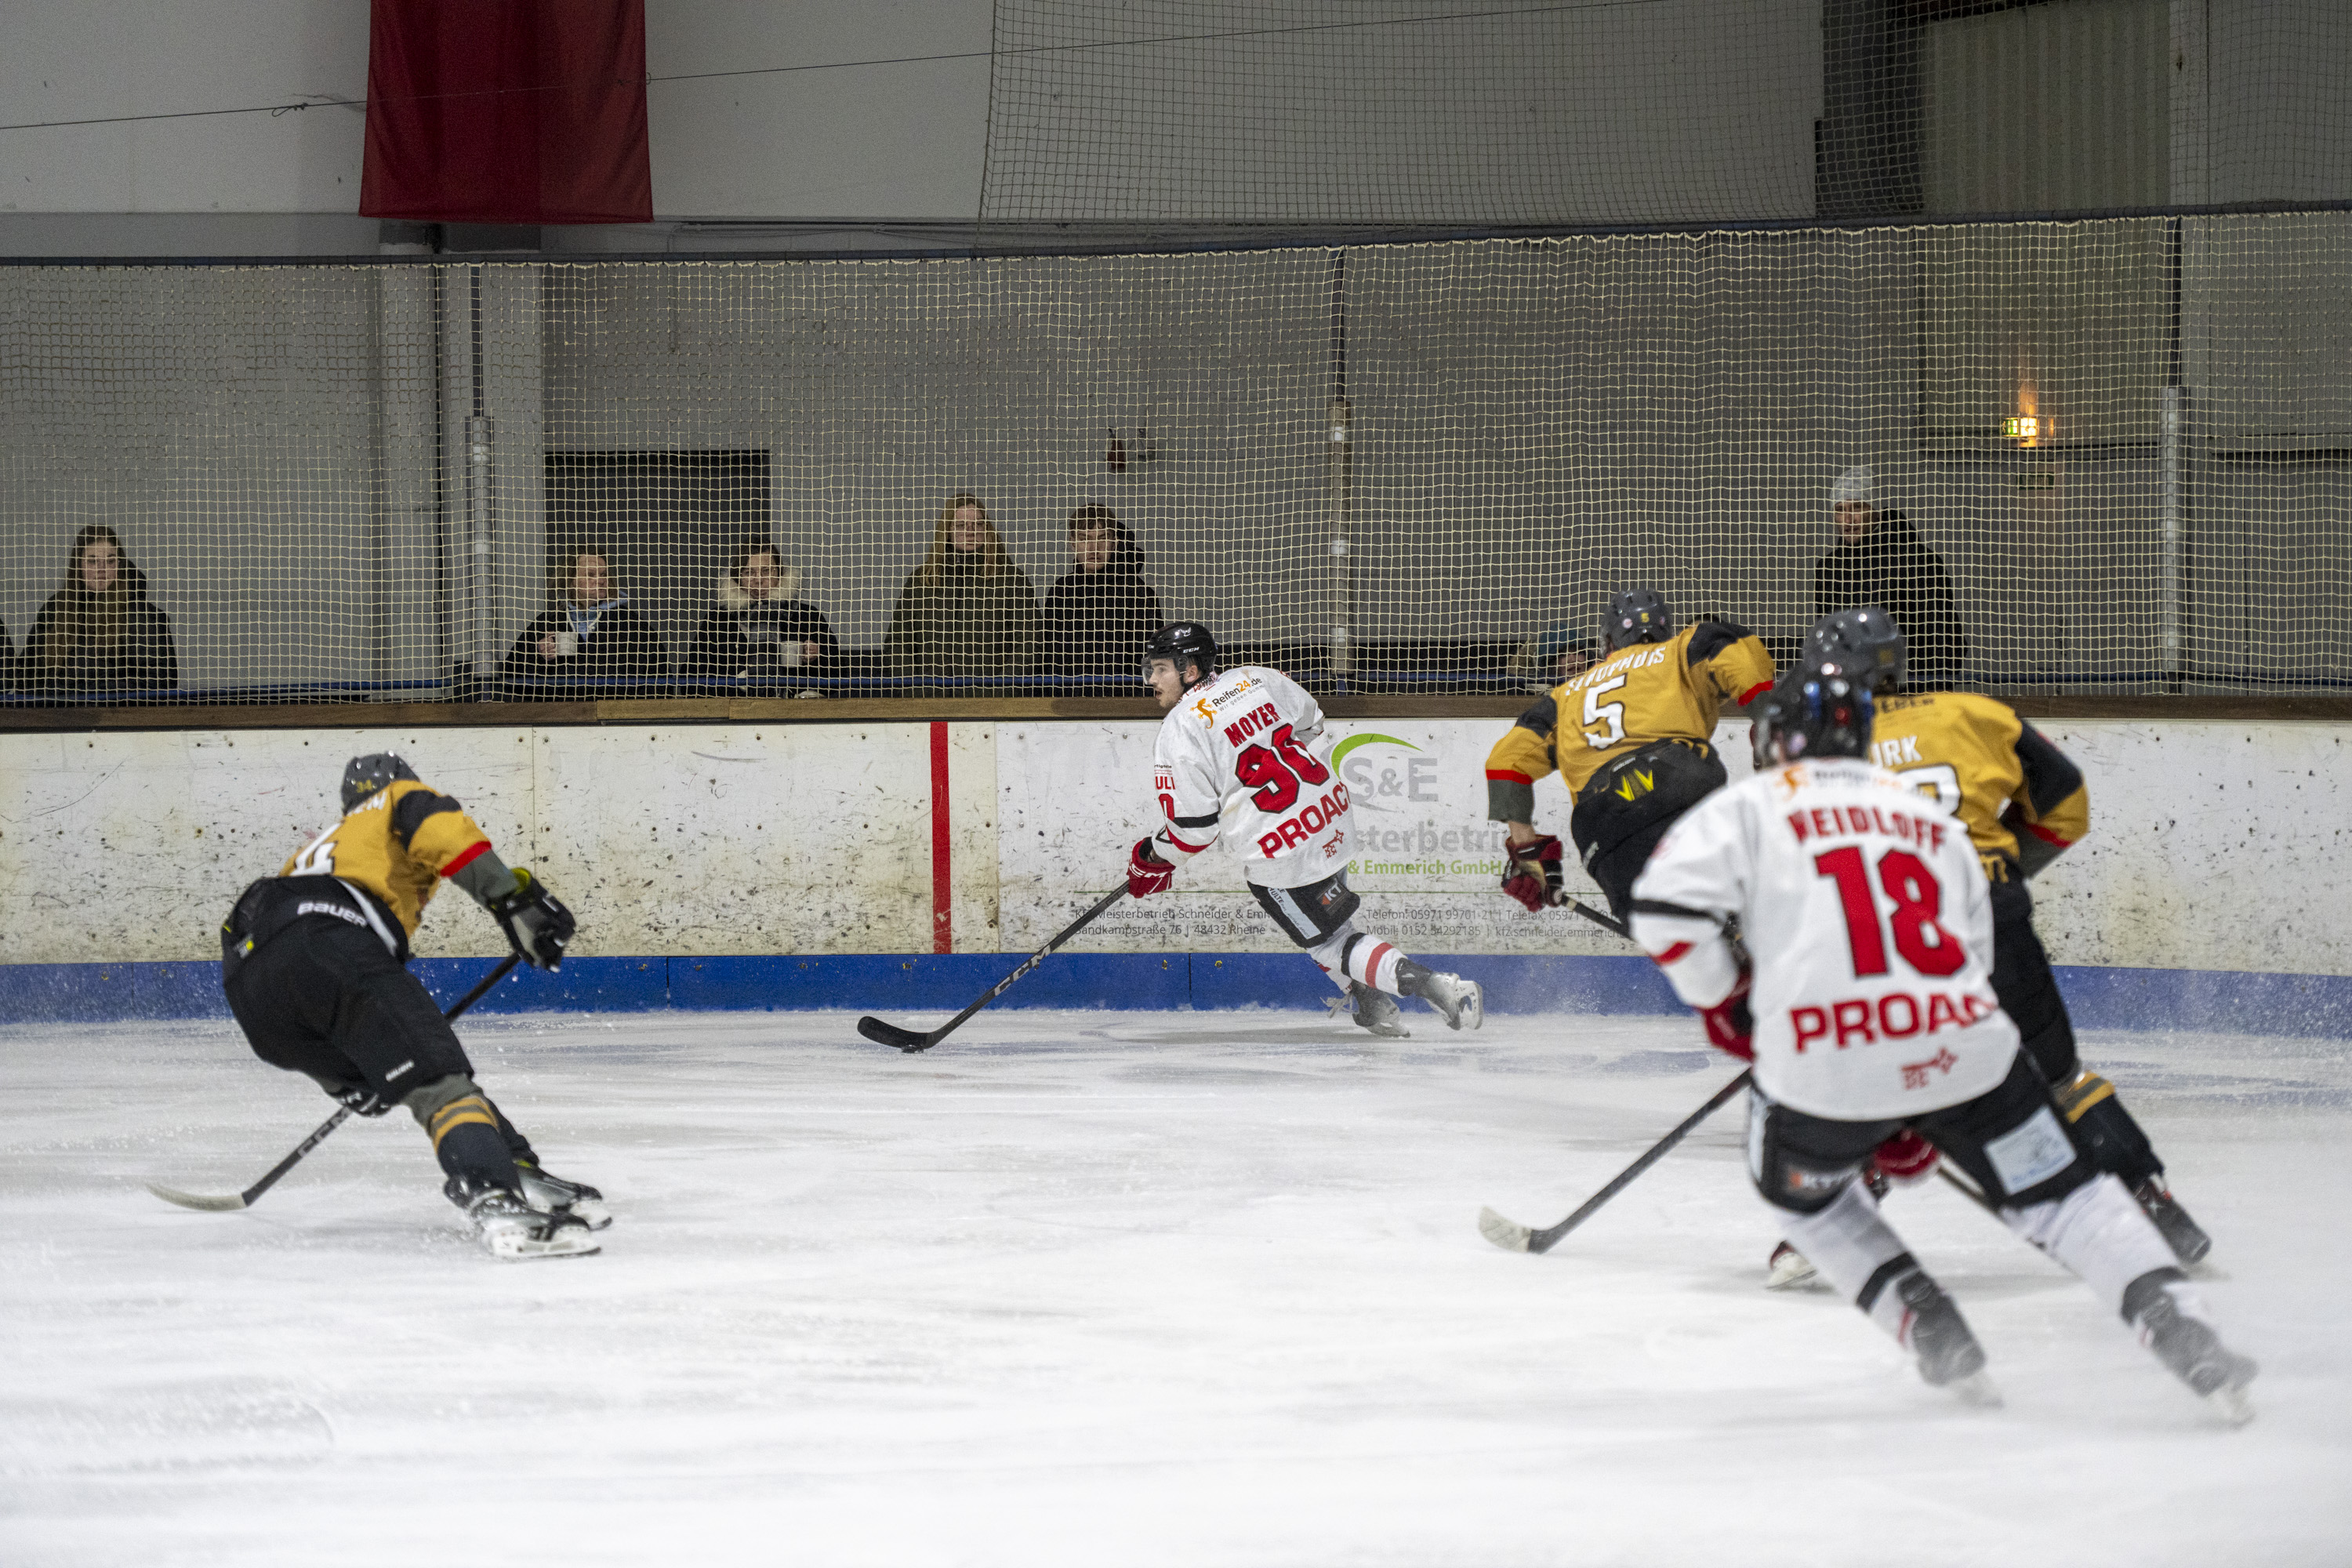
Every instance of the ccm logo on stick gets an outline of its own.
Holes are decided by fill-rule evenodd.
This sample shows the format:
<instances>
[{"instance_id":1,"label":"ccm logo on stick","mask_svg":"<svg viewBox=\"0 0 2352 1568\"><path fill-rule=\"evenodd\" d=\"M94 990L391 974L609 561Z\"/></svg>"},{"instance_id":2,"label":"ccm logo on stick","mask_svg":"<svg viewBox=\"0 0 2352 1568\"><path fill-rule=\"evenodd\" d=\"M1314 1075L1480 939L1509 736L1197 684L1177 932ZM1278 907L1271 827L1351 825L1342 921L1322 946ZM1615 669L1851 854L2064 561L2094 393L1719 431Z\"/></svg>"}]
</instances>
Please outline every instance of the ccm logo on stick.
<instances>
[{"instance_id":1,"label":"ccm logo on stick","mask_svg":"<svg viewBox=\"0 0 2352 1568\"><path fill-rule=\"evenodd\" d=\"M1997 1004L1971 994L1931 993L1923 1000L1906 992L1895 991L1876 998L1841 999L1827 1005L1793 1007L1790 1014L1796 1052L1802 1054L1809 1044L1833 1035L1836 1048L1934 1034L1946 1027L1961 1028L1974 1024L1996 1012Z\"/></svg>"},{"instance_id":2,"label":"ccm logo on stick","mask_svg":"<svg viewBox=\"0 0 2352 1568\"><path fill-rule=\"evenodd\" d=\"M1276 857L1286 847L1303 843L1349 808L1349 795L1346 784L1339 784L1317 801L1310 803L1294 816L1285 819L1257 841L1261 853L1268 858Z\"/></svg>"}]
</instances>

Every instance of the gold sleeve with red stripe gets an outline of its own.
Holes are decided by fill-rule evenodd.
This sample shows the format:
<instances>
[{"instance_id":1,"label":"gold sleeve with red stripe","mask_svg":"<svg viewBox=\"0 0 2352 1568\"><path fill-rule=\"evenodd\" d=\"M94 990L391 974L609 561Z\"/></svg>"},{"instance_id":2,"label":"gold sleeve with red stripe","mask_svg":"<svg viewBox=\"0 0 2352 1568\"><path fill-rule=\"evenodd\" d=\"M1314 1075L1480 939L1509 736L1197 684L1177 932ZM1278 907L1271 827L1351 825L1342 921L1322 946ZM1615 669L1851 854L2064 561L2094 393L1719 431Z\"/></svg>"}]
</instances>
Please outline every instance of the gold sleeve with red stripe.
<instances>
[{"instance_id":1,"label":"gold sleeve with red stripe","mask_svg":"<svg viewBox=\"0 0 2352 1568\"><path fill-rule=\"evenodd\" d=\"M1770 689L1776 677L1776 663L1759 637L1733 622L1702 622L1692 630L1688 658L1693 668L1703 668L1707 680L1718 695L1743 708Z\"/></svg>"},{"instance_id":2,"label":"gold sleeve with red stripe","mask_svg":"<svg viewBox=\"0 0 2352 1568\"><path fill-rule=\"evenodd\" d=\"M441 877L448 878L490 848L490 840L453 798L441 795L420 783L402 781L394 784L388 822L389 833L420 868Z\"/></svg>"},{"instance_id":3,"label":"gold sleeve with red stripe","mask_svg":"<svg viewBox=\"0 0 2352 1568\"><path fill-rule=\"evenodd\" d=\"M1490 820L1528 822L1532 820L1534 782L1552 772L1557 765L1554 740L1558 710L1556 695L1548 695L1525 711L1490 751L1486 763Z\"/></svg>"},{"instance_id":4,"label":"gold sleeve with red stripe","mask_svg":"<svg viewBox=\"0 0 2352 1568\"><path fill-rule=\"evenodd\" d=\"M2015 749L2022 777L2005 818L2018 836L2021 864L2029 877L2039 871L2089 831L2088 788L2078 767L2040 732L2020 720Z\"/></svg>"}]
</instances>

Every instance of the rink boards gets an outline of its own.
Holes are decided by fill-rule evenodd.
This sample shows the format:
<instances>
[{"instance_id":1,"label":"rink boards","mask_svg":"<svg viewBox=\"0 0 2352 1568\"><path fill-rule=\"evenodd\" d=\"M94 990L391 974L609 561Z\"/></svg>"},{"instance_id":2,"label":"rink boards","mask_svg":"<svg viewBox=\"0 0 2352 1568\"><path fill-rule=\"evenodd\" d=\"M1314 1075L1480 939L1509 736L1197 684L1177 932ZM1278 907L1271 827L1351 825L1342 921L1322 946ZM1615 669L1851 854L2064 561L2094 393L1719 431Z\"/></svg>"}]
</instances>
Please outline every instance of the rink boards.
<instances>
[{"instance_id":1,"label":"rink boards","mask_svg":"<svg viewBox=\"0 0 2352 1568\"><path fill-rule=\"evenodd\" d=\"M1129 844L1156 819L1149 765L1155 723L1063 721L178 732L0 735L0 1017L177 1016L216 1011L217 922L239 891L332 820L341 761L358 752L397 748L431 784L462 800L510 861L537 868L580 915L581 935L563 976L528 976L499 999L510 1006L957 1006L1121 879ZM2039 927L2084 1023L2352 1033L2352 802L2343 779L2349 725L2081 721L2042 726L2084 767L2094 801L2091 836L2035 883ZM1530 917L1496 892L1500 826L1485 821L1484 758L1503 721L1336 721L1335 759L1356 808L1360 925L1486 979L1499 1010L1659 1011L1672 1004L1622 940L1571 916ZM1064 1006L1311 1005L1326 987L1247 899L1234 862L1219 852L1187 868L1176 893L1115 908L1006 1000ZM441 901L418 937L429 980L454 982L504 949L494 925L458 900ZM1564 827L1567 799L1555 777L1538 787L1538 820ZM1736 774L1745 771L1745 723L1727 723L1717 738Z\"/></svg>"}]
</instances>

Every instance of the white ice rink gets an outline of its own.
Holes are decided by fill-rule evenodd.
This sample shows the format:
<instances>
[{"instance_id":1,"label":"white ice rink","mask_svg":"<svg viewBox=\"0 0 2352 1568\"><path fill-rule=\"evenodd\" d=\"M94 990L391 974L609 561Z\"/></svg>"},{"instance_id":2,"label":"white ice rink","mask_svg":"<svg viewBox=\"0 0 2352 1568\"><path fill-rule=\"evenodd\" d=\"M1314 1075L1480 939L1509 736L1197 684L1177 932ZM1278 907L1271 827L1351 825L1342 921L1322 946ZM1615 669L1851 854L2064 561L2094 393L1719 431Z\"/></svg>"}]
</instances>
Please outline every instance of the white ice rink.
<instances>
[{"instance_id":1,"label":"white ice rink","mask_svg":"<svg viewBox=\"0 0 2352 1568\"><path fill-rule=\"evenodd\" d=\"M1458 1037L1422 1013L1413 1040L1382 1045L1307 1014L994 1014L919 1058L866 1044L845 1015L547 1016L465 1026L483 1079L560 1172L602 1184L618 1215L600 1258L495 1264L467 1237L409 1119L348 1124L248 1213L167 1208L141 1182L227 1193L253 1180L333 1107L305 1082L260 1066L225 1026L0 1028L0 1564L2319 1564L2352 1563L2351 1049L2323 1041L2091 1036L2085 1058L2118 1079L2217 1245L2207 1291L2232 1342L2263 1362L2254 1425L2227 1431L2073 1280L1939 1184L1897 1196L1890 1213L1987 1342L2006 1407L1976 1412L1927 1387L1849 1305L1759 1289L1773 1225L1743 1177L1736 1104L1547 1258L1501 1253L1475 1228L1482 1203L1535 1225L1555 1221L1736 1071L1685 1020L1506 1018Z\"/></svg>"}]
</instances>

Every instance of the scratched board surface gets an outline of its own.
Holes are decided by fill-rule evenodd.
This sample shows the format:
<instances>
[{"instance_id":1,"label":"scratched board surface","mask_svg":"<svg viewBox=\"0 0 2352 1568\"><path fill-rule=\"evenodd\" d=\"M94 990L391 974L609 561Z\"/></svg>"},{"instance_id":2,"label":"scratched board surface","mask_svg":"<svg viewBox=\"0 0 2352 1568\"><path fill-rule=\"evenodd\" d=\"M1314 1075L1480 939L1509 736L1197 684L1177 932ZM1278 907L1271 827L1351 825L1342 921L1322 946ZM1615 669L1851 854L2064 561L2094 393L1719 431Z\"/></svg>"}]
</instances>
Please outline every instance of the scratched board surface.
<instances>
[{"instance_id":1,"label":"scratched board surface","mask_svg":"<svg viewBox=\"0 0 2352 1568\"><path fill-rule=\"evenodd\" d=\"M333 819L341 762L356 751L399 748L431 783L461 799L509 858L538 867L580 913L586 956L1030 950L1122 877L1129 844L1157 823L1150 771L1152 722L1068 722L234 732L0 736L0 963L215 958L215 925L237 893ZM2059 963L2352 974L2352 725L2070 721L2044 727L2083 766L2093 800L2090 835L2034 883L2039 929ZM1498 826L1486 821L1483 760L1507 721L1380 721L1332 723L1362 843L1350 879L1365 897L1360 923L1423 952L1622 953L1622 942L1568 916L1530 917L1496 892ZM1175 893L1112 908L1076 945L1098 951L1286 951L1289 945L1243 893L1237 864L1221 848L1185 868ZM493 925L446 899L427 913L420 952L488 956L501 949ZM1727 721L1716 739L1735 778L1748 773L1745 721ZM1538 787L1538 825L1564 828L1568 804L1555 776Z\"/></svg>"}]
</instances>

